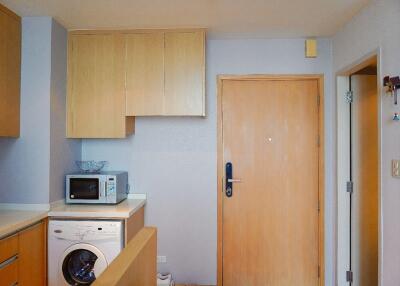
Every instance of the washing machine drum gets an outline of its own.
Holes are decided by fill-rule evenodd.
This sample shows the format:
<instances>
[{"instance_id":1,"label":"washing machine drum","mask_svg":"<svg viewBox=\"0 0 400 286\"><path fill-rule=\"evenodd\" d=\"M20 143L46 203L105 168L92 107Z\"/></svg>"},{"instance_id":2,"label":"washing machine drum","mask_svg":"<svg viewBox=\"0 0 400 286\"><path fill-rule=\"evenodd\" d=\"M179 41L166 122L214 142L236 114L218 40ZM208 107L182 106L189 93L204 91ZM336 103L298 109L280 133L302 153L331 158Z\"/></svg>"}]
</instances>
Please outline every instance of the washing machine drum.
<instances>
[{"instance_id":1,"label":"washing machine drum","mask_svg":"<svg viewBox=\"0 0 400 286\"><path fill-rule=\"evenodd\" d=\"M86 244L76 244L67 249L64 253L61 265L60 266L60 271L66 282L68 286L69 285L79 286L84 285L88 285L92 284L99 275L104 271L107 266L107 262L103 254L97 248L92 245Z\"/></svg>"}]
</instances>

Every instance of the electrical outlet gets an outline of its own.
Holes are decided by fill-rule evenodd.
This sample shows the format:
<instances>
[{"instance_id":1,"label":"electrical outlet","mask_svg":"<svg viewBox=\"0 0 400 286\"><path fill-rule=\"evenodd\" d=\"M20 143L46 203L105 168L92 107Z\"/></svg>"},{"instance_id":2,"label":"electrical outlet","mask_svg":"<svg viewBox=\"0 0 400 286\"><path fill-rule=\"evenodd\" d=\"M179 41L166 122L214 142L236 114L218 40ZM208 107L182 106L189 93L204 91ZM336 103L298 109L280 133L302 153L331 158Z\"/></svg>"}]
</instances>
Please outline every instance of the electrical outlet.
<instances>
[{"instance_id":1,"label":"electrical outlet","mask_svg":"<svg viewBox=\"0 0 400 286\"><path fill-rule=\"evenodd\" d=\"M167 261L167 257L165 256L157 256L157 263L166 263Z\"/></svg>"}]
</instances>

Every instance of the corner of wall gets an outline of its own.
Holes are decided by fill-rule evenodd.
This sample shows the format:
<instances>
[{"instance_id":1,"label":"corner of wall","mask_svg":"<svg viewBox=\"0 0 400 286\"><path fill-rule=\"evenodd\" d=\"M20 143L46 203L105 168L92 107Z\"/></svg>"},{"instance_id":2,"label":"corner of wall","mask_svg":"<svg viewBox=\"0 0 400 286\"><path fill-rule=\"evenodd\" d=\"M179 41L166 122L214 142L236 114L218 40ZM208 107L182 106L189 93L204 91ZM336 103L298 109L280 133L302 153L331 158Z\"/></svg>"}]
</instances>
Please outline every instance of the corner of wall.
<instances>
[{"instance_id":1,"label":"corner of wall","mask_svg":"<svg viewBox=\"0 0 400 286\"><path fill-rule=\"evenodd\" d=\"M66 100L67 78L67 30L52 18L51 41L51 74L50 97L50 173L49 181L50 183L49 196L49 203L65 198L65 175L76 170L75 160L80 160L82 151L81 140L75 139L66 139Z\"/></svg>"}]
</instances>

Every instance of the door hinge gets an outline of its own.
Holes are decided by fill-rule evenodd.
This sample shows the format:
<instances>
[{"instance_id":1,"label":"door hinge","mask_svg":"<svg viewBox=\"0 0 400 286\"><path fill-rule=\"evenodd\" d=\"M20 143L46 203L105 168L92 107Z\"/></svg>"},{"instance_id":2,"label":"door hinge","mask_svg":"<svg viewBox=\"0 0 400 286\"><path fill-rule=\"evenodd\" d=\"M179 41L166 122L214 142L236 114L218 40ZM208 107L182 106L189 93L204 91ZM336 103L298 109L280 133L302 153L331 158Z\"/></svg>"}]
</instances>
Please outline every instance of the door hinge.
<instances>
[{"instance_id":1,"label":"door hinge","mask_svg":"<svg viewBox=\"0 0 400 286\"><path fill-rule=\"evenodd\" d=\"M354 185L352 181L348 181L346 184L346 191L351 194L352 194L354 189Z\"/></svg>"},{"instance_id":2,"label":"door hinge","mask_svg":"<svg viewBox=\"0 0 400 286\"><path fill-rule=\"evenodd\" d=\"M320 95L318 95L317 98L317 104L319 107L320 103Z\"/></svg>"},{"instance_id":3,"label":"door hinge","mask_svg":"<svg viewBox=\"0 0 400 286\"><path fill-rule=\"evenodd\" d=\"M318 278L320 278L320 265L318 265Z\"/></svg>"},{"instance_id":4,"label":"door hinge","mask_svg":"<svg viewBox=\"0 0 400 286\"><path fill-rule=\"evenodd\" d=\"M346 271L346 281L352 283L353 281L353 272L351 271Z\"/></svg>"},{"instance_id":5,"label":"door hinge","mask_svg":"<svg viewBox=\"0 0 400 286\"><path fill-rule=\"evenodd\" d=\"M318 212L320 212L320 201L318 199Z\"/></svg>"},{"instance_id":6,"label":"door hinge","mask_svg":"<svg viewBox=\"0 0 400 286\"><path fill-rule=\"evenodd\" d=\"M317 138L317 146L320 147L320 143L321 139L320 141L320 135L318 135Z\"/></svg>"},{"instance_id":7,"label":"door hinge","mask_svg":"<svg viewBox=\"0 0 400 286\"><path fill-rule=\"evenodd\" d=\"M353 91L350 90L346 92L345 95L345 99L348 103L352 103L353 101Z\"/></svg>"}]
</instances>

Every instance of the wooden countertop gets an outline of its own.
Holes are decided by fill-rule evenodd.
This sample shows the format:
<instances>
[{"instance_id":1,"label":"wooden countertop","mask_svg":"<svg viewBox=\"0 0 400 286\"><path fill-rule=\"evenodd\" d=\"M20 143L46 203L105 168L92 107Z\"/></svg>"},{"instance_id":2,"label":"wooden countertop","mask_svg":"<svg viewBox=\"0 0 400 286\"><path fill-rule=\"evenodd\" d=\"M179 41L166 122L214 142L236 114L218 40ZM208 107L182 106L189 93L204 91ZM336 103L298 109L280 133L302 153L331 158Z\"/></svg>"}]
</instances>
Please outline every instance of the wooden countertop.
<instances>
[{"instance_id":1,"label":"wooden countertop","mask_svg":"<svg viewBox=\"0 0 400 286\"><path fill-rule=\"evenodd\" d=\"M49 211L48 216L51 217L56 217L83 218L128 218L134 214L138 210L145 205L147 199L127 199L116 205L93 205L67 204L63 203L59 205L54 207Z\"/></svg>"},{"instance_id":2,"label":"wooden countertop","mask_svg":"<svg viewBox=\"0 0 400 286\"><path fill-rule=\"evenodd\" d=\"M4 209L0 209L0 239L4 237L8 236L37 222L47 217L48 211L38 210L32 211L34 210L22 210Z\"/></svg>"},{"instance_id":3,"label":"wooden countertop","mask_svg":"<svg viewBox=\"0 0 400 286\"><path fill-rule=\"evenodd\" d=\"M11 208L0 206L0 239L6 237L48 217L75 218L90 218L94 219L111 218L126 219L130 217L139 210L146 204L146 198L138 198L134 199L127 199L116 205L68 205L64 203L58 203L49 209L29 210L29 205L20 204Z\"/></svg>"}]
</instances>

